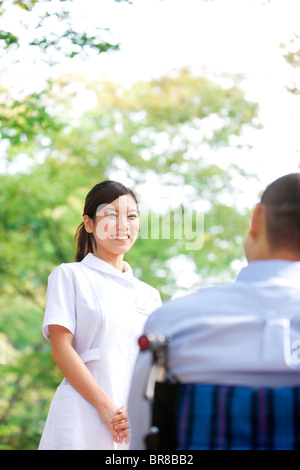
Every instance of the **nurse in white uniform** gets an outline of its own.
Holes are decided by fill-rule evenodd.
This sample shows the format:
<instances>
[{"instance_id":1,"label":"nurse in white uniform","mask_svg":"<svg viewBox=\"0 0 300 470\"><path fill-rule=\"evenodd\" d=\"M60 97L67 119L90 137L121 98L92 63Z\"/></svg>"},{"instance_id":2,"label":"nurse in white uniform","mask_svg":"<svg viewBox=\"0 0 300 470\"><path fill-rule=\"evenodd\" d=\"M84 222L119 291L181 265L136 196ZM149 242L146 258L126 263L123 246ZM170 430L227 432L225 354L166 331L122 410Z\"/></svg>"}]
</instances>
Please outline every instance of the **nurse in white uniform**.
<instances>
[{"instance_id":1,"label":"nurse in white uniform","mask_svg":"<svg viewBox=\"0 0 300 470\"><path fill-rule=\"evenodd\" d=\"M157 290L135 278L129 265L123 261L123 256L132 246L137 236L139 228L138 203L133 192L118 182L106 181L95 186L86 197L83 221L77 231L78 246L75 262L60 265L49 276L46 308L42 333L51 344L52 358L65 376L53 398L39 447L40 450L73 450L128 449L130 434L126 406L131 376L138 351L137 340L142 331L148 315L162 304Z\"/></svg>"}]
</instances>

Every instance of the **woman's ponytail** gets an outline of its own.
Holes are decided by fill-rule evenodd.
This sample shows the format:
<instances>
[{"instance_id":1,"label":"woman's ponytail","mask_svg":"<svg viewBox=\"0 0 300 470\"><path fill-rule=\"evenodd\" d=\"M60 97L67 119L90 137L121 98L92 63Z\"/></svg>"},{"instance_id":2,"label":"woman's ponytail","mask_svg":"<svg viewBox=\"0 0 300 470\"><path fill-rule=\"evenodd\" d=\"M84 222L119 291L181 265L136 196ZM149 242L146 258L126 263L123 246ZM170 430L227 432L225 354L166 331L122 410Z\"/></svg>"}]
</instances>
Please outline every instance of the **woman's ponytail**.
<instances>
[{"instance_id":1,"label":"woman's ponytail","mask_svg":"<svg viewBox=\"0 0 300 470\"><path fill-rule=\"evenodd\" d=\"M96 246L94 237L92 233L88 233L85 229L83 221L79 226L76 231L75 237L75 241L77 241L77 249L75 257L75 261L79 262L83 260L85 256L89 253L94 253L95 251Z\"/></svg>"}]
</instances>

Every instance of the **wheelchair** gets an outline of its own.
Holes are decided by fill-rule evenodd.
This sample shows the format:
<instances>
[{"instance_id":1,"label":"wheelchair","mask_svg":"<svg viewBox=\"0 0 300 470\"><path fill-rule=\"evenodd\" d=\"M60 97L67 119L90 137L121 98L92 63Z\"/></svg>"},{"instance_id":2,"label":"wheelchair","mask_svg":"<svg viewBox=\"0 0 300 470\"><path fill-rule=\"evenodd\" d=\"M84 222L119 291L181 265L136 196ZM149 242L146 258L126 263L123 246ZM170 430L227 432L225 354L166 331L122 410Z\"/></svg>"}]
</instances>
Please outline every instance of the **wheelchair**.
<instances>
[{"instance_id":1,"label":"wheelchair","mask_svg":"<svg viewBox=\"0 0 300 470\"><path fill-rule=\"evenodd\" d=\"M152 364L145 392L146 399L151 402L152 417L151 426L145 438L146 450L166 450L170 451L191 450L300 450L300 387L270 388L253 388L241 386L233 386L211 384L181 383L171 372L168 365L169 344L171 339L163 336L143 335L139 341L141 351L152 350Z\"/></svg>"}]
</instances>

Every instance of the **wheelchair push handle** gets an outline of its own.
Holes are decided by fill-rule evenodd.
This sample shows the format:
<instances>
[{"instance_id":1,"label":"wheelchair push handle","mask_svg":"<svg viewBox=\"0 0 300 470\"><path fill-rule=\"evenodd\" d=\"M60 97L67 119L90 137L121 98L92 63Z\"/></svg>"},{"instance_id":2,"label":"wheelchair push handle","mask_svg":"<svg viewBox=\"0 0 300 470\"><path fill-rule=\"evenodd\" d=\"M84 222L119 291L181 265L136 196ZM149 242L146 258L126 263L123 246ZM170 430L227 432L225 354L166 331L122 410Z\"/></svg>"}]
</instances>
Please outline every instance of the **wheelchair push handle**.
<instances>
[{"instance_id":1,"label":"wheelchair push handle","mask_svg":"<svg viewBox=\"0 0 300 470\"><path fill-rule=\"evenodd\" d=\"M145 393L146 398L149 400L153 400L155 387L156 382L163 382L166 380L167 372L167 359L168 345L170 338L163 335L158 335L150 334L148 335L143 335L138 339L139 346L141 351L146 351L148 350L152 352L153 359L151 369L149 375Z\"/></svg>"}]
</instances>

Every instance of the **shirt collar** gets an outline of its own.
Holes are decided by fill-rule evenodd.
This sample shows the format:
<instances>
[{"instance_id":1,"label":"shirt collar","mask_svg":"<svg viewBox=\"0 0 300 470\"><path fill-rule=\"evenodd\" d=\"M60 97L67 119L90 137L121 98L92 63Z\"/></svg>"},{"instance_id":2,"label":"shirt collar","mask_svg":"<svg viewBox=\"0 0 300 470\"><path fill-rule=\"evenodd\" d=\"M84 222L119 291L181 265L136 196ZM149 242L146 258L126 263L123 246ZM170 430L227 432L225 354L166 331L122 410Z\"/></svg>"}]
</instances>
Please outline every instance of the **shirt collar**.
<instances>
[{"instance_id":1,"label":"shirt collar","mask_svg":"<svg viewBox=\"0 0 300 470\"><path fill-rule=\"evenodd\" d=\"M282 260L278 259L279 260L265 260L253 261L241 270L236 279L237 282L270 282L274 283L300 287L300 262Z\"/></svg>"},{"instance_id":2,"label":"shirt collar","mask_svg":"<svg viewBox=\"0 0 300 470\"><path fill-rule=\"evenodd\" d=\"M81 262L86 265L93 269L124 279L131 280L134 278L133 272L130 266L127 262L123 261L124 273L112 266L108 263L102 260L91 253L88 253L85 257Z\"/></svg>"}]
</instances>

